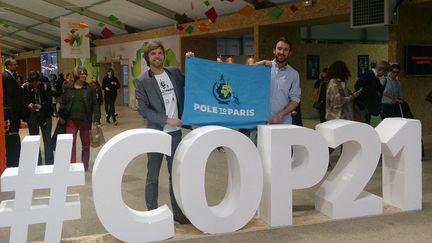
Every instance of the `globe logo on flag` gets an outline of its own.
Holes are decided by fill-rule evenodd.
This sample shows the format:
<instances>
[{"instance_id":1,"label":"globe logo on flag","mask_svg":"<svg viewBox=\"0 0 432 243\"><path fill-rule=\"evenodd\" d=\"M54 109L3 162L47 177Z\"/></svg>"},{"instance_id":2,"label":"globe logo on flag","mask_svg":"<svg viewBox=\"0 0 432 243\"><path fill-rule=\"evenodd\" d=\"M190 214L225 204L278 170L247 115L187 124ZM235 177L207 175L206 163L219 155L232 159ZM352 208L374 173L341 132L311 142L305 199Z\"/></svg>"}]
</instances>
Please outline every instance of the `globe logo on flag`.
<instances>
[{"instance_id":1,"label":"globe logo on flag","mask_svg":"<svg viewBox=\"0 0 432 243\"><path fill-rule=\"evenodd\" d=\"M214 96L216 100L218 100L220 104L228 104L233 101L234 101L236 105L240 104L239 99L235 96L234 91L232 86L225 81L223 76L222 74L220 79L214 83L213 88L213 96Z\"/></svg>"}]
</instances>

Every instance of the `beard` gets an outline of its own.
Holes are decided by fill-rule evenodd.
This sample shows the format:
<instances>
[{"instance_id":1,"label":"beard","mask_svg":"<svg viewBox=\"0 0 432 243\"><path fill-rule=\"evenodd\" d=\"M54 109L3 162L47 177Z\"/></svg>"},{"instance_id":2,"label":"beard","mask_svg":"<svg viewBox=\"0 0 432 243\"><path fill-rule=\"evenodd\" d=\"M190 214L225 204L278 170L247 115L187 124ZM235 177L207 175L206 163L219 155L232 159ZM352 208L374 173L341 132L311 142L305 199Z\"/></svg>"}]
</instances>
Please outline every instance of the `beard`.
<instances>
[{"instance_id":1,"label":"beard","mask_svg":"<svg viewBox=\"0 0 432 243\"><path fill-rule=\"evenodd\" d=\"M160 59L155 59L157 60L152 60L151 62L151 66L153 66L157 68L162 68L164 63L164 60Z\"/></svg>"},{"instance_id":2,"label":"beard","mask_svg":"<svg viewBox=\"0 0 432 243\"><path fill-rule=\"evenodd\" d=\"M277 55L275 55L275 59L277 63L283 63L287 62L288 59L289 58L281 54Z\"/></svg>"}]
</instances>

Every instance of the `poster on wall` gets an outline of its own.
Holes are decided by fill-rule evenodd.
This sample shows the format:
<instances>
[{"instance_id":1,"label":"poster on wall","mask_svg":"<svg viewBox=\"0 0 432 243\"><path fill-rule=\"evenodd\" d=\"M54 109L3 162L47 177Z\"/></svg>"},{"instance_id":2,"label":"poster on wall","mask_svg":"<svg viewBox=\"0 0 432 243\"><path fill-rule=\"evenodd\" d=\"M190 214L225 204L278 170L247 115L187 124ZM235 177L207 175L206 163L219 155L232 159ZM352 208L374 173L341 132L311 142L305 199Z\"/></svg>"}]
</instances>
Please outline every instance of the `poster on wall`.
<instances>
[{"instance_id":1,"label":"poster on wall","mask_svg":"<svg viewBox=\"0 0 432 243\"><path fill-rule=\"evenodd\" d=\"M319 78L320 62L320 56L318 55L307 55L307 61L306 65L307 69L307 80L316 80Z\"/></svg>"},{"instance_id":2,"label":"poster on wall","mask_svg":"<svg viewBox=\"0 0 432 243\"><path fill-rule=\"evenodd\" d=\"M358 65L357 70L358 74L357 77L360 78L368 69L369 71L369 56L367 55L358 55Z\"/></svg>"},{"instance_id":3,"label":"poster on wall","mask_svg":"<svg viewBox=\"0 0 432 243\"><path fill-rule=\"evenodd\" d=\"M62 54L62 58L86 58L90 57L89 31L89 25L81 19L77 18L70 18L60 17L61 46Z\"/></svg>"},{"instance_id":4,"label":"poster on wall","mask_svg":"<svg viewBox=\"0 0 432 243\"><path fill-rule=\"evenodd\" d=\"M57 52L58 51L50 51L46 52L42 52L40 53L41 67L41 72L42 72L44 76L49 77L51 73L52 74L56 74L54 75L58 76L58 62L57 57L58 59Z\"/></svg>"}]
</instances>

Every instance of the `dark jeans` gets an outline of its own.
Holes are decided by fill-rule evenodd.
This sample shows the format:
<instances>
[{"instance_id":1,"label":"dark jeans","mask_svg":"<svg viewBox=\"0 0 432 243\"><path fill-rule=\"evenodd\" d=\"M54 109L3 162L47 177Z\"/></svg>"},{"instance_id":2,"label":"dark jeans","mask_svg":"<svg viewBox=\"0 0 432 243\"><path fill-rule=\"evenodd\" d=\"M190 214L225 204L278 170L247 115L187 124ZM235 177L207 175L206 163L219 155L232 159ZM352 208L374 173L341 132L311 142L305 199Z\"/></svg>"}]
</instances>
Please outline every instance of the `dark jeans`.
<instances>
[{"instance_id":1,"label":"dark jeans","mask_svg":"<svg viewBox=\"0 0 432 243\"><path fill-rule=\"evenodd\" d=\"M6 156L6 163L7 167L17 167L19 166L19 162L21 146L20 138L19 133L20 120L18 119L12 119L10 120L9 121L9 131L5 133Z\"/></svg>"},{"instance_id":2,"label":"dark jeans","mask_svg":"<svg viewBox=\"0 0 432 243\"><path fill-rule=\"evenodd\" d=\"M106 100L105 101L107 104L107 116L106 118L108 122L112 116L114 122L116 121L115 112L115 103L116 97L107 96Z\"/></svg>"},{"instance_id":3,"label":"dark jeans","mask_svg":"<svg viewBox=\"0 0 432 243\"><path fill-rule=\"evenodd\" d=\"M148 210L152 210L158 208L158 188L159 174L162 163L163 158L163 154L157 153L148 153L148 161L147 168L148 170L147 175L145 192L146 198L146 203ZM173 213L178 214L182 213L177 203L173 192L172 185L172 165L174 154L181 140L182 135L181 130L168 133L172 137L171 150L171 156L166 156L169 175L169 191Z\"/></svg>"},{"instance_id":4,"label":"dark jeans","mask_svg":"<svg viewBox=\"0 0 432 243\"><path fill-rule=\"evenodd\" d=\"M31 135L39 135L39 128L40 128L44 145L45 165L49 165L53 164L54 160L53 150L51 142L51 137L52 121L51 116L49 117L43 117L39 116L37 112L32 112L29 117L27 123L30 136ZM40 153L39 154L38 165L42 165L42 161Z\"/></svg>"},{"instance_id":5,"label":"dark jeans","mask_svg":"<svg viewBox=\"0 0 432 243\"><path fill-rule=\"evenodd\" d=\"M53 136L52 134L51 143L52 148L55 152L56 148L56 146L57 138L59 134L63 134L66 133L66 124L60 124L58 121L57 124Z\"/></svg>"}]
</instances>

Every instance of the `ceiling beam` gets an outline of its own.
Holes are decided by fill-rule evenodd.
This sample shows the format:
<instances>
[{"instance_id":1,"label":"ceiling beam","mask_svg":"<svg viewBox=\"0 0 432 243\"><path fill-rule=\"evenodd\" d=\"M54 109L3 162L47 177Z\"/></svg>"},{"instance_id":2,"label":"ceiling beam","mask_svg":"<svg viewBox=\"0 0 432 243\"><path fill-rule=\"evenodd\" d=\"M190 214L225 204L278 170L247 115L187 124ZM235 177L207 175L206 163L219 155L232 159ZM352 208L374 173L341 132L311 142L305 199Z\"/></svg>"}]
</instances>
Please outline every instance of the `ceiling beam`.
<instances>
[{"instance_id":1,"label":"ceiling beam","mask_svg":"<svg viewBox=\"0 0 432 243\"><path fill-rule=\"evenodd\" d=\"M4 8L8 11L13 12L20 15L33 19L37 20L44 23L55 26L56 27L60 27L60 22L54 19L51 19L41 15L33 13L33 12L20 8L17 7L6 3L0 2L0 8Z\"/></svg>"},{"instance_id":2,"label":"ceiling beam","mask_svg":"<svg viewBox=\"0 0 432 243\"><path fill-rule=\"evenodd\" d=\"M25 31L36 35L41 36L48 39L58 42L60 38L60 36L56 36L39 30L33 29L33 27L39 25L40 23L33 25L29 26L25 26L18 23L3 19L3 23L4 23L17 29L21 31ZM16 33L17 31L13 32Z\"/></svg>"},{"instance_id":3,"label":"ceiling beam","mask_svg":"<svg viewBox=\"0 0 432 243\"><path fill-rule=\"evenodd\" d=\"M5 40L1 40L1 42L0 43L14 48L17 49L18 49L22 50L27 51L31 49L25 47L21 45L16 44Z\"/></svg>"},{"instance_id":4,"label":"ceiling beam","mask_svg":"<svg viewBox=\"0 0 432 243\"><path fill-rule=\"evenodd\" d=\"M43 45L36 41L20 36L13 33L10 33L6 31L0 29L0 36L3 36L12 38L19 41L27 43L32 46L35 47L36 47L36 49L44 48L49 47L44 45Z\"/></svg>"},{"instance_id":5,"label":"ceiling beam","mask_svg":"<svg viewBox=\"0 0 432 243\"><path fill-rule=\"evenodd\" d=\"M146 0L125 0L146 9L150 10L156 13L166 17L173 20L177 20L176 17L178 15L182 15L169 9L150 1Z\"/></svg>"},{"instance_id":6,"label":"ceiling beam","mask_svg":"<svg viewBox=\"0 0 432 243\"><path fill-rule=\"evenodd\" d=\"M190 18L184 19L183 14L178 13L171 10L155 3L147 0L125 0L127 1L144 8L152 11L158 14L178 22L180 24L187 23L195 21L194 20Z\"/></svg>"},{"instance_id":7,"label":"ceiling beam","mask_svg":"<svg viewBox=\"0 0 432 243\"><path fill-rule=\"evenodd\" d=\"M89 7L81 7L77 5L74 5L69 2L67 2L63 0L42 0L44 1L68 10L88 17L101 22L111 25L124 30L128 32L129 33L133 33L137 32L142 31L142 30L129 25L123 24L123 26L119 26L115 25L105 16L89 10L87 8ZM96 4L92 6L97 6L97 4Z\"/></svg>"}]
</instances>

